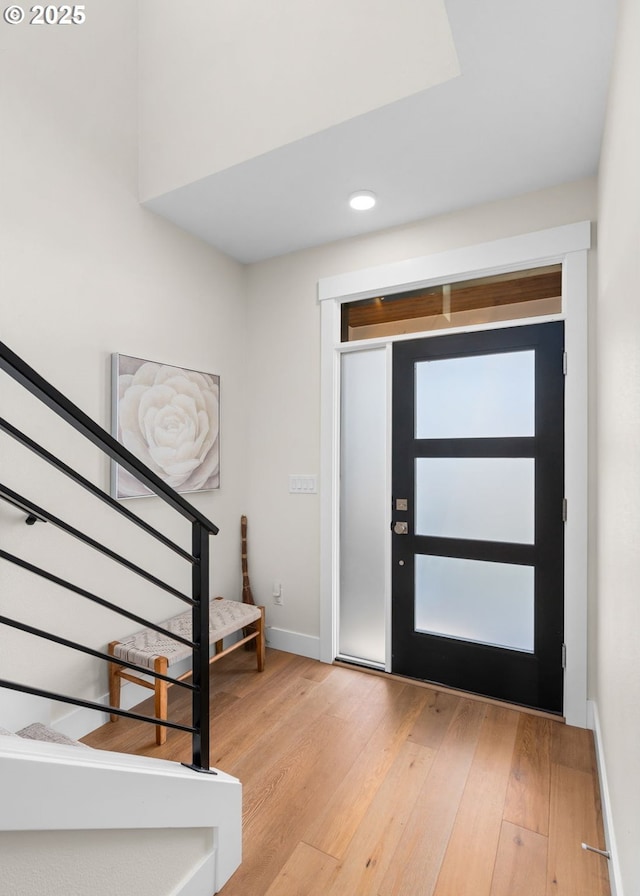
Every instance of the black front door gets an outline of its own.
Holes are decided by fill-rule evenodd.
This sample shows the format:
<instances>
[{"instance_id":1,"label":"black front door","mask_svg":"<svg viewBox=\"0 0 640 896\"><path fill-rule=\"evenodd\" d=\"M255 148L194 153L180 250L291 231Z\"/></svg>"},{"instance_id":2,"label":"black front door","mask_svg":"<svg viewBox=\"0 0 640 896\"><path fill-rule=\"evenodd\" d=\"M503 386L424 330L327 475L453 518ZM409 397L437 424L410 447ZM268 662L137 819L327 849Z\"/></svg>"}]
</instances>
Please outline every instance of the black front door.
<instances>
[{"instance_id":1,"label":"black front door","mask_svg":"<svg viewBox=\"0 0 640 896\"><path fill-rule=\"evenodd\" d=\"M564 324L559 322L464 334L448 335L394 343L393 360L392 672L561 714L564 675L562 671L564 552L563 496L564 484Z\"/></svg>"}]
</instances>

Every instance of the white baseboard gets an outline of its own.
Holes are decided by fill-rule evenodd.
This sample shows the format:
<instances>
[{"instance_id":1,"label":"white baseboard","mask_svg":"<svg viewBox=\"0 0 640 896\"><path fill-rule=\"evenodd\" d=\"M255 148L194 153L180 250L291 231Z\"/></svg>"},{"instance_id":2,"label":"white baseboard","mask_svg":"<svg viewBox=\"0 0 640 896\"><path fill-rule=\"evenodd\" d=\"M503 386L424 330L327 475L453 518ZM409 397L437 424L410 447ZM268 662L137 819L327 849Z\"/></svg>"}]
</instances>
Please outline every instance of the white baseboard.
<instances>
[{"instance_id":1,"label":"white baseboard","mask_svg":"<svg viewBox=\"0 0 640 896\"><path fill-rule=\"evenodd\" d=\"M320 659L320 638L273 627L267 626L266 633L266 641L268 646L272 648L318 660Z\"/></svg>"},{"instance_id":2,"label":"white baseboard","mask_svg":"<svg viewBox=\"0 0 640 896\"><path fill-rule=\"evenodd\" d=\"M611 890L611 896L624 896L619 858L615 836L611 804L600 723L597 704L590 699L587 703L588 725L594 734L602 807L606 847L610 854L609 871Z\"/></svg>"},{"instance_id":3,"label":"white baseboard","mask_svg":"<svg viewBox=\"0 0 640 896\"><path fill-rule=\"evenodd\" d=\"M54 729L74 739L79 739L107 723L110 717L106 711L103 713L81 707L74 710L63 717L48 723ZM128 682L123 682L121 689L121 708L128 711L146 699L153 696L152 691ZM109 695L105 694L94 701L105 706L109 706Z\"/></svg>"},{"instance_id":4,"label":"white baseboard","mask_svg":"<svg viewBox=\"0 0 640 896\"><path fill-rule=\"evenodd\" d=\"M8 692L0 691L0 725L12 731L17 731L31 723L40 723L46 725L63 734L74 739L79 739L107 721L109 715L84 708L74 708L64 716L57 719L52 718L53 711L62 704L20 692ZM104 695L96 701L108 707L108 696ZM135 701L140 702L144 695ZM131 686L133 690L141 690Z\"/></svg>"}]
</instances>

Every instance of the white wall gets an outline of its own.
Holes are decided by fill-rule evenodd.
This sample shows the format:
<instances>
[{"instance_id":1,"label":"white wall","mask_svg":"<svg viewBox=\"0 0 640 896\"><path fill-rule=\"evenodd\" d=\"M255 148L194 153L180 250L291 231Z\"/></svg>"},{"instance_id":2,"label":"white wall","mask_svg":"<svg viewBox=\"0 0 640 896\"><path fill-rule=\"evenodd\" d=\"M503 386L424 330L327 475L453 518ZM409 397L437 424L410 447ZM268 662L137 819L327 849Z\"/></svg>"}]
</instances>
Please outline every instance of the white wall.
<instances>
[{"instance_id":1,"label":"white wall","mask_svg":"<svg viewBox=\"0 0 640 896\"><path fill-rule=\"evenodd\" d=\"M333 275L582 220L596 220L596 183L592 179L485 205L370 236L342 242L252 265L248 270L249 332L248 360L251 386L249 397L248 511L250 524L250 569L254 597L267 605L267 623L274 628L303 634L315 639L319 636L319 502L317 496L288 494L288 473L318 473L320 437L319 402L320 344L317 280ZM283 607L275 606L270 596L274 579L283 583ZM594 261L591 257L591 280L594 285Z\"/></svg>"},{"instance_id":2,"label":"white wall","mask_svg":"<svg viewBox=\"0 0 640 896\"><path fill-rule=\"evenodd\" d=\"M640 805L640 637L640 601L637 594L640 577L640 467L638 448L640 441L640 170L640 113L637 86L640 81L640 6L636 0L621 0L618 38L601 162L599 188L599 291L597 309L598 388L597 393L598 435L598 590L596 699L601 723L603 752L607 771L621 874L627 896L640 893L640 829L638 809Z\"/></svg>"},{"instance_id":3,"label":"white wall","mask_svg":"<svg viewBox=\"0 0 640 896\"><path fill-rule=\"evenodd\" d=\"M443 0L397 0L392 5L384 0L330 0L313 4L274 0L259 5L252 0L204 3L200 0L144 0L140 3L141 197L146 200L229 167L459 75L458 61Z\"/></svg>"},{"instance_id":4,"label":"white wall","mask_svg":"<svg viewBox=\"0 0 640 896\"><path fill-rule=\"evenodd\" d=\"M245 331L244 272L240 265L139 207L137 195L137 21L130 0L88 0L86 24L66 27L17 25L0 27L2 158L0 169L0 338L102 425L110 426L110 353L120 352L217 373L221 376L221 490L191 496L195 505L221 528L213 542L213 591L231 598L241 594L239 518L245 507ZM163 551L162 556L147 537L132 529L39 461L26 459L6 436L0 435L0 479L95 535L109 535L109 544L187 591L191 579L188 565ZM61 536L50 524L25 527L23 516L0 501L1 546L157 620L185 608L141 580L115 570L88 548L76 547L72 566ZM0 560L0 611L103 650L108 640L125 635L138 625L91 606ZM1 627L0 676L93 699L106 692L106 665L36 641L35 658L27 654L28 637ZM108 464L2 374L0 378L0 412L102 487L108 486ZM190 547L190 527L186 521L175 521L158 498L131 500L128 506ZM0 706L10 705L15 725L23 723L15 696L0 690ZM69 710L56 704L53 719Z\"/></svg>"}]
</instances>

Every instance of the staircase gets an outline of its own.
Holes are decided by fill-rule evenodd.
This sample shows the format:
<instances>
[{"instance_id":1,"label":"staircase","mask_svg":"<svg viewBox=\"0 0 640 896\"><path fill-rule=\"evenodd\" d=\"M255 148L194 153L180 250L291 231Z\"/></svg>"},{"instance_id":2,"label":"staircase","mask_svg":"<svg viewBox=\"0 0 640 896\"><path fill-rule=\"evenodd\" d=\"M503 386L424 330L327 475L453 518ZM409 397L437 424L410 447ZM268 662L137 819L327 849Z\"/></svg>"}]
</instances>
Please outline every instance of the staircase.
<instances>
[{"instance_id":1,"label":"staircase","mask_svg":"<svg viewBox=\"0 0 640 896\"><path fill-rule=\"evenodd\" d=\"M0 500L8 510L11 539L0 537L0 562L20 576L38 583L39 594L45 594L44 612L29 616L30 596L26 589L23 602L12 601L18 612L0 613L0 644L4 639L2 629L14 631L21 644L27 644L41 679L47 663L45 651L63 649L78 657L78 669L99 668L106 681L107 651L59 632L59 622L69 622L69 612L48 611L65 593L96 612L102 644L122 636L124 624L148 627L172 638L154 619L164 619L167 596L191 607L192 637L182 639L192 652L192 679L174 683L193 692L191 724L147 716L82 696L83 682L78 682L80 694L61 693L32 680L14 680L3 669L0 680L0 723L13 725L2 713L2 693L27 707L30 703L41 708L37 723L0 735L0 866L4 867L0 891L15 896L69 896L73 893L112 894L207 896L219 890L241 861L241 783L209 768L209 538L218 528L4 344L0 342L0 370L98 453L132 473L164 503L173 519L186 521L191 533L189 550L109 495L104 489L6 418L0 415L0 435L13 450L54 470L118 522L104 527L106 535L120 535L124 525L143 532L160 549L188 566L191 588L182 590L148 568L71 519L75 504L55 513L42 498L49 488L17 487L11 480L17 464L3 463L0 476ZM65 703L84 714L98 712L95 728L111 713L191 733L191 762L184 764L92 750L44 723L45 707ZM139 588L162 595L163 605L150 620L126 606L122 596ZM96 587L75 580L74 551L91 551L96 557ZM111 563L132 581L115 596L101 593L100 568ZM53 531L56 548L63 543L69 558L64 575L46 565ZM48 874L46 854L55 839L56 874ZM123 662L134 671L160 678L161 674ZM19 538L15 527L21 518L30 528ZM109 612L109 629L104 629L104 610ZM47 538L38 535L45 523ZM94 870L88 885L87 868ZM113 885L113 874L122 882Z\"/></svg>"},{"instance_id":2,"label":"staircase","mask_svg":"<svg viewBox=\"0 0 640 896\"><path fill-rule=\"evenodd\" d=\"M241 784L221 771L216 776L202 775L178 763L0 734L0 879L0 891L8 896L97 896L116 893L120 896L208 896L219 891L241 863Z\"/></svg>"}]
</instances>

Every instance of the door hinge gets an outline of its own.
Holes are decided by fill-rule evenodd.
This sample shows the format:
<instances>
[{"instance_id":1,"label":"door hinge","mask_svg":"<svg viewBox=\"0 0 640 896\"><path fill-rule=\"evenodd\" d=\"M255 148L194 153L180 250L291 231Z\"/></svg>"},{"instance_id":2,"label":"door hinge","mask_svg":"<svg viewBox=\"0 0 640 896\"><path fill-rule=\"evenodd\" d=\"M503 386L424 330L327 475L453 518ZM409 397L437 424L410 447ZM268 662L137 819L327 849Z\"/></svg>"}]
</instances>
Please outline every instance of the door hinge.
<instances>
[{"instance_id":1,"label":"door hinge","mask_svg":"<svg viewBox=\"0 0 640 896\"><path fill-rule=\"evenodd\" d=\"M567 375L567 352L563 351L562 359L562 363L563 375Z\"/></svg>"},{"instance_id":2,"label":"door hinge","mask_svg":"<svg viewBox=\"0 0 640 896\"><path fill-rule=\"evenodd\" d=\"M566 645L564 642L562 645L562 668L566 670L566 662L567 656Z\"/></svg>"},{"instance_id":3,"label":"door hinge","mask_svg":"<svg viewBox=\"0 0 640 896\"><path fill-rule=\"evenodd\" d=\"M562 520L563 522L567 522L568 516L568 503L566 498L563 498L562 503Z\"/></svg>"}]
</instances>

